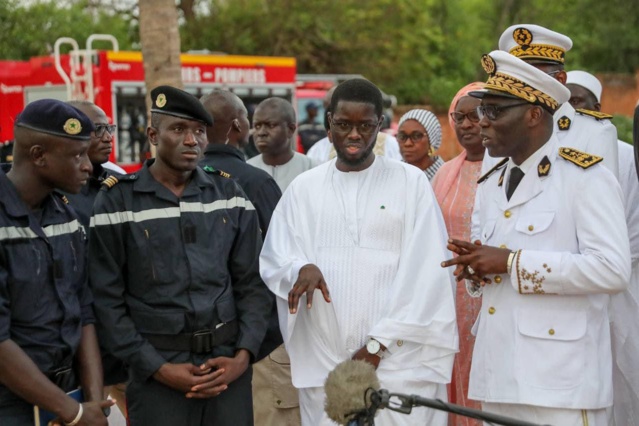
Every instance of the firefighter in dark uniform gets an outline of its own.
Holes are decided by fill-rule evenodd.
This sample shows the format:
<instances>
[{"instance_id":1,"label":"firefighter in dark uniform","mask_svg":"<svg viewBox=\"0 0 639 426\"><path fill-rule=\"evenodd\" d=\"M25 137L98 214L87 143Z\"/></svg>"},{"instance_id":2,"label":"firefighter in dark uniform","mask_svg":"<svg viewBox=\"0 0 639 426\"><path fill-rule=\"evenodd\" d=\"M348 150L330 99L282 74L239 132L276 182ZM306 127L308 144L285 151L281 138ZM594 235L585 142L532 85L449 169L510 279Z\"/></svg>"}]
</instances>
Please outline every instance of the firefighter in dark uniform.
<instances>
[{"instance_id":1,"label":"firefighter in dark uniform","mask_svg":"<svg viewBox=\"0 0 639 426\"><path fill-rule=\"evenodd\" d=\"M102 165L107 163L113 148L113 136L117 126L109 124L109 120L105 112L93 102L83 100L81 101L68 101L67 103L83 112L92 122L95 128L91 135L88 156L93 168L92 174L79 193L75 194L64 192L71 206L76 212L82 225L88 230L94 202L104 180L111 176L119 177L124 173L118 173ZM105 390L117 403L118 407L125 418L127 414L125 392L128 376L126 366L119 360L110 354L101 346Z\"/></svg>"},{"instance_id":2,"label":"firefighter in dark uniform","mask_svg":"<svg viewBox=\"0 0 639 426\"><path fill-rule=\"evenodd\" d=\"M16 119L14 159L13 166L7 173L0 171L0 312L0 422L3 426L34 425L34 405L52 412L68 425L108 425L103 411L113 403L102 399L102 372L86 271L86 233L74 213L54 189L58 188L70 192L78 192L92 171L87 154L93 124L82 112L57 100L45 99L30 103ZM86 403L80 404L65 393L76 388L82 386Z\"/></svg>"},{"instance_id":3,"label":"firefighter in dark uniform","mask_svg":"<svg viewBox=\"0 0 639 426\"><path fill-rule=\"evenodd\" d=\"M250 362L255 358L266 330L271 304L268 292L259 275L258 262L261 240L257 216L253 207L237 184L209 167L205 171L196 165L206 144L206 129L213 121L197 98L176 88L161 86L152 90L152 120L147 132L148 140L157 147L157 159L147 161L138 173L107 179L97 197L91 222L89 268L101 340L110 351L129 365L130 381L127 387L128 416L131 426L161 425L253 425Z\"/></svg>"},{"instance_id":4,"label":"firefighter in dark uniform","mask_svg":"<svg viewBox=\"0 0 639 426\"><path fill-rule=\"evenodd\" d=\"M103 164L108 162L112 149L113 135L117 126L113 124L109 124L108 118L103 110L92 102L86 101L69 101L68 104L82 111L93 122L95 129L91 134L91 140L88 153L89 159L93 168L92 174L87 182L78 194L64 193L70 204L78 215L82 224L88 228L94 201L100 189L102 182L111 175L119 176L120 174L104 167Z\"/></svg>"}]
</instances>

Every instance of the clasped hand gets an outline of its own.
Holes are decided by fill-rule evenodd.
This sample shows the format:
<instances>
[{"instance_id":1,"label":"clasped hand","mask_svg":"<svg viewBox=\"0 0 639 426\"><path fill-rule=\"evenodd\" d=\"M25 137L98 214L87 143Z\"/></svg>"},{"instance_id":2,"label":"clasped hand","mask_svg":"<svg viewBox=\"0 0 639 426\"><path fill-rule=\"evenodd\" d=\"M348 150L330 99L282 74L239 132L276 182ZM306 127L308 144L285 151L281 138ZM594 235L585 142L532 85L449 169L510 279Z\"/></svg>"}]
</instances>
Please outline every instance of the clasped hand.
<instances>
[{"instance_id":1,"label":"clasped hand","mask_svg":"<svg viewBox=\"0 0 639 426\"><path fill-rule=\"evenodd\" d=\"M227 389L229 385L244 373L248 367L250 356L247 350L241 348L234 357L218 357L210 359L199 366L188 363L176 364L164 363L154 375L156 380L172 388L185 393L187 398L199 398L203 399L217 396Z\"/></svg>"},{"instance_id":2,"label":"clasped hand","mask_svg":"<svg viewBox=\"0 0 639 426\"><path fill-rule=\"evenodd\" d=\"M511 251L508 249L482 245L478 239L473 243L449 238L447 248L458 255L458 256L440 263L442 267L456 266L454 273L457 281L467 279L482 285L489 284L493 282L485 275L507 273L507 267L508 257Z\"/></svg>"}]
</instances>

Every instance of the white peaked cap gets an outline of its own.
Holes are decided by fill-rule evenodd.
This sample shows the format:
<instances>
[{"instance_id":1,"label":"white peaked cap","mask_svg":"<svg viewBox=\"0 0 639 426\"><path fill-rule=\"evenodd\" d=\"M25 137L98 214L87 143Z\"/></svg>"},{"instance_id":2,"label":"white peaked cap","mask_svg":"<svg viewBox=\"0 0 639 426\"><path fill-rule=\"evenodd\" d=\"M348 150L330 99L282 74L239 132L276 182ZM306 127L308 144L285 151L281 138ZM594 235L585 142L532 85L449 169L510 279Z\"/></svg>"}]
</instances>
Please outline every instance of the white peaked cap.
<instances>
[{"instance_id":1,"label":"white peaked cap","mask_svg":"<svg viewBox=\"0 0 639 426\"><path fill-rule=\"evenodd\" d=\"M509 27L502 34L499 40L499 49L509 53L522 59L544 62L564 63L565 53L571 49L573 44L571 39L564 35L540 26L532 24L518 24Z\"/></svg>"},{"instance_id":2,"label":"white peaked cap","mask_svg":"<svg viewBox=\"0 0 639 426\"><path fill-rule=\"evenodd\" d=\"M497 50L482 57L482 65L489 76L483 90L468 93L472 96L480 98L487 94L515 98L520 98L534 104L541 105L554 112L562 104L570 100L570 91L559 81L520 59L503 51Z\"/></svg>"}]
</instances>

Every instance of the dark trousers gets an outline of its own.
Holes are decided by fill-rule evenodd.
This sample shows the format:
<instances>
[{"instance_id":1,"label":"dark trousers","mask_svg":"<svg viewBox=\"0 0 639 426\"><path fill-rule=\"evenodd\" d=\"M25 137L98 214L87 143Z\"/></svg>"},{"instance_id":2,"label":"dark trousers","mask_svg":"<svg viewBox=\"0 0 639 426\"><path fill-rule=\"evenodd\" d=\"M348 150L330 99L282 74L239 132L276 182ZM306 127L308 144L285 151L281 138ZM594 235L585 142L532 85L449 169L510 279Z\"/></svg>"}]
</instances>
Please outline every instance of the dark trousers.
<instances>
[{"instance_id":1,"label":"dark trousers","mask_svg":"<svg viewBox=\"0 0 639 426\"><path fill-rule=\"evenodd\" d=\"M208 399L187 399L184 393L172 389L158 382L151 378L143 382L134 379L129 382L126 393L129 419L129 426L172 426L176 425L191 426L253 426L252 385L252 369L249 365L248 370L218 396Z\"/></svg>"},{"instance_id":2,"label":"dark trousers","mask_svg":"<svg viewBox=\"0 0 639 426\"><path fill-rule=\"evenodd\" d=\"M0 425L5 426L33 426L34 422L33 411L33 406L21 400L15 400L10 403L0 403Z\"/></svg>"}]
</instances>

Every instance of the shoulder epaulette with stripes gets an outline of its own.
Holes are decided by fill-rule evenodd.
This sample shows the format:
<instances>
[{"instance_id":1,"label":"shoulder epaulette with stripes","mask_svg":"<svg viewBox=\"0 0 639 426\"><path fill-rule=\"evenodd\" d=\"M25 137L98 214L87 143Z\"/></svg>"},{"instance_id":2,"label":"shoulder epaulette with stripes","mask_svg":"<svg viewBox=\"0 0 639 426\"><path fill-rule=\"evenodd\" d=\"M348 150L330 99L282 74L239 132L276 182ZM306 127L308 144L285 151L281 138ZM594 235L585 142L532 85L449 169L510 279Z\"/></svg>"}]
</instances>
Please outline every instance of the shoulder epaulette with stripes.
<instances>
[{"instance_id":1,"label":"shoulder epaulette with stripes","mask_svg":"<svg viewBox=\"0 0 639 426\"><path fill-rule=\"evenodd\" d=\"M507 163L509 158L507 157L501 161L499 162L492 168L482 176L478 179L477 183L479 184L486 180L490 175L499 169Z\"/></svg>"},{"instance_id":2,"label":"shoulder epaulette with stripes","mask_svg":"<svg viewBox=\"0 0 639 426\"><path fill-rule=\"evenodd\" d=\"M598 111L594 111L586 109L576 109L576 113L577 112L582 115L590 116L595 118L598 120L603 120L607 119L609 120L613 118L613 116L609 114L603 113Z\"/></svg>"},{"instance_id":3,"label":"shoulder epaulette with stripes","mask_svg":"<svg viewBox=\"0 0 639 426\"><path fill-rule=\"evenodd\" d=\"M127 174L125 175L120 175L118 176L110 175L104 179L101 183L102 187L108 190L115 186L117 184L121 182L131 182L137 180L138 176L137 174Z\"/></svg>"},{"instance_id":4,"label":"shoulder epaulette with stripes","mask_svg":"<svg viewBox=\"0 0 639 426\"><path fill-rule=\"evenodd\" d=\"M573 148L559 147L559 156L574 164L586 169L602 161L603 157L596 156L591 154L580 151Z\"/></svg>"},{"instance_id":5,"label":"shoulder epaulette with stripes","mask_svg":"<svg viewBox=\"0 0 639 426\"><path fill-rule=\"evenodd\" d=\"M211 174L219 175L226 178L231 178L231 175L228 173L214 168L208 165L207 165L203 167L203 170L208 173Z\"/></svg>"},{"instance_id":6,"label":"shoulder epaulette with stripes","mask_svg":"<svg viewBox=\"0 0 639 426\"><path fill-rule=\"evenodd\" d=\"M119 179L112 175L110 175L102 181L101 185L106 188L110 189L114 186L119 182Z\"/></svg>"}]
</instances>

